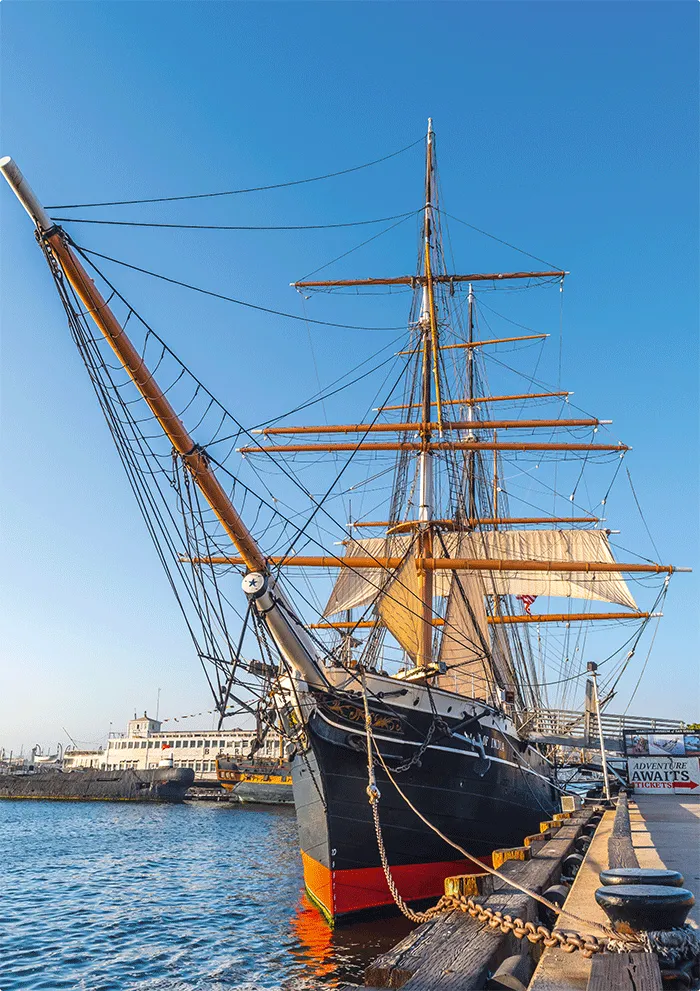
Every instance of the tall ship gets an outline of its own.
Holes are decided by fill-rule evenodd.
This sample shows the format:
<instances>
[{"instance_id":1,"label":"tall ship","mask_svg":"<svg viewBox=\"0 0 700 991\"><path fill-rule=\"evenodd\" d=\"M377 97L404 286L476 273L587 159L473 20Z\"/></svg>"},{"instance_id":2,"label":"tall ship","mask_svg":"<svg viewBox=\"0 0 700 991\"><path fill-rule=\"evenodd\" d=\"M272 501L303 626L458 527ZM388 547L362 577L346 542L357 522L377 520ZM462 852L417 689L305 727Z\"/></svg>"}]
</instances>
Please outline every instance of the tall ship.
<instances>
[{"instance_id":1,"label":"tall ship","mask_svg":"<svg viewBox=\"0 0 700 991\"><path fill-rule=\"evenodd\" d=\"M493 849L518 844L558 807L559 795L545 727L556 703L559 720L585 676L585 636L598 624L621 631L605 687L605 704L666 593L672 565L616 561L604 520L573 497L560 515L545 484L549 511L510 509L510 476L541 469L573 476L602 464L616 473L628 447L606 437L607 421L574 411L568 393L527 374L519 391L493 388L487 356L500 345L516 346L548 337L539 332L488 334L487 290L560 287L568 273L548 266L526 271L458 273L447 266L446 214L440 203L432 122L425 141L417 266L412 274L295 282L298 292L405 293L407 321L400 344L381 357L376 401L352 423L319 423L319 404L363 375L368 367L338 367L338 379L290 413L248 430L193 374L101 268L106 256L77 244L61 220L51 219L10 158L0 168L32 219L70 326L149 530L183 611L223 721L232 704L256 717L258 746L272 728L287 738L304 876L309 897L330 921L439 897L446 876L466 871L460 847L487 863ZM374 484L373 513L340 513L340 495ZM629 586L633 576L652 603L640 610ZM265 373L274 384L273 358ZM567 636L546 638L557 627Z\"/></svg>"}]
</instances>

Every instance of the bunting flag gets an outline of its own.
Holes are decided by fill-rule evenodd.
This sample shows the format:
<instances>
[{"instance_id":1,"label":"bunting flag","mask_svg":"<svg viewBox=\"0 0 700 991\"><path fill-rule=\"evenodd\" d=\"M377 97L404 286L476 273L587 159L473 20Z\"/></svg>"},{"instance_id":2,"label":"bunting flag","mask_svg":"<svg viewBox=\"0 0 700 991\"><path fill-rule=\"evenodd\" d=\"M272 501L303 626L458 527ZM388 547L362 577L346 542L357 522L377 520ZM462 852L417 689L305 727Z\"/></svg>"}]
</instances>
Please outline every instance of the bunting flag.
<instances>
[{"instance_id":1,"label":"bunting flag","mask_svg":"<svg viewBox=\"0 0 700 991\"><path fill-rule=\"evenodd\" d=\"M537 596L529 595L525 594L516 596L523 604L524 610L527 615L531 615L531 607L535 600L536 600Z\"/></svg>"}]
</instances>

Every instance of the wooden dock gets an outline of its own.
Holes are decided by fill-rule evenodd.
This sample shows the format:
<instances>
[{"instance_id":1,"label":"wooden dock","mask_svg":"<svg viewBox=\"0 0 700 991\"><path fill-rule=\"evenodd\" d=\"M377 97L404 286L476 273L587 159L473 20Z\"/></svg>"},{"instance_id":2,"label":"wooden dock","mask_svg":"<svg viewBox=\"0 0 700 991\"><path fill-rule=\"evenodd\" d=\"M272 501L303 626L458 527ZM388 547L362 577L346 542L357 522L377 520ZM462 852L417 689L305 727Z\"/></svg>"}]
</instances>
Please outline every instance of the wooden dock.
<instances>
[{"instance_id":1,"label":"wooden dock","mask_svg":"<svg viewBox=\"0 0 700 991\"><path fill-rule=\"evenodd\" d=\"M403 988L407 991L479 991L492 988L526 988L530 991L611 991L660 991L662 985L658 961L654 954L595 954L592 958L557 947L544 948L493 929L462 911L451 910L419 926L395 947L374 961L365 971L366 988ZM686 885L697 897L700 892L700 797L643 796L622 801L620 811L608 809L602 817L566 899L565 908L582 918L608 926L607 918L595 900L595 891L600 887L599 872L611 866L665 867L682 872ZM574 850L574 844L593 812L578 812L557 829L551 829L529 860L506 860L498 870L539 894L560 880L562 860ZM491 909L535 922L539 908L533 899L489 877L484 882L479 900ZM499 984L498 967L509 957L512 974ZM689 918L691 925L700 926L700 907L696 904ZM564 919L564 928L574 929L572 921ZM592 927L586 931L599 936L600 932Z\"/></svg>"}]
</instances>

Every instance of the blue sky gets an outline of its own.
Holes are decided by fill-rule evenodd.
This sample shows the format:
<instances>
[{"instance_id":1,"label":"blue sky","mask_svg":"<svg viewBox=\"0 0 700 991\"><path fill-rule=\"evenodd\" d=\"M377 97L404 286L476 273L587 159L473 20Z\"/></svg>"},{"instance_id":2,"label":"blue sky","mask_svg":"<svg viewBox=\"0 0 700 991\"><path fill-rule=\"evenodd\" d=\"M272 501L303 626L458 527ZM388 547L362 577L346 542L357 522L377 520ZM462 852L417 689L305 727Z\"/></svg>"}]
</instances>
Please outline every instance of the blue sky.
<instances>
[{"instance_id":1,"label":"blue sky","mask_svg":"<svg viewBox=\"0 0 700 991\"><path fill-rule=\"evenodd\" d=\"M444 201L449 212L572 271L565 290L562 381L583 408L614 420L614 434L634 447L627 463L663 561L697 566L697 3L24 3L2 3L2 153L14 156L45 204L136 198L261 185L343 169L387 154L420 137L431 114L436 126ZM8 190L0 190L2 218L3 668L0 701L0 746L64 740L63 726L80 741L95 741L161 695L161 714L176 715L209 707L205 684L117 460L26 217ZM386 335L307 327L201 297L130 272L112 270L121 287L182 357L245 423L256 423L295 404L344 367L384 346ZM286 311L303 312L288 283L351 247L377 228L294 233L163 232L72 226L73 236L90 247L208 288ZM327 223L394 215L420 206L421 149L417 147L383 165L338 179L248 196L110 211L124 219L236 224ZM637 713L698 719L697 575L675 577L647 673L632 707ZM411 221L330 270L339 275L411 272L415 264L415 224ZM308 315L347 323L391 325L406 319L400 300L318 299L307 303ZM521 266L522 256L453 224L454 252L467 270ZM654 557L641 523L621 497L619 519L607 514L624 545ZM558 336L558 299L545 317ZM556 379L556 358L549 355L546 371Z\"/></svg>"}]
</instances>

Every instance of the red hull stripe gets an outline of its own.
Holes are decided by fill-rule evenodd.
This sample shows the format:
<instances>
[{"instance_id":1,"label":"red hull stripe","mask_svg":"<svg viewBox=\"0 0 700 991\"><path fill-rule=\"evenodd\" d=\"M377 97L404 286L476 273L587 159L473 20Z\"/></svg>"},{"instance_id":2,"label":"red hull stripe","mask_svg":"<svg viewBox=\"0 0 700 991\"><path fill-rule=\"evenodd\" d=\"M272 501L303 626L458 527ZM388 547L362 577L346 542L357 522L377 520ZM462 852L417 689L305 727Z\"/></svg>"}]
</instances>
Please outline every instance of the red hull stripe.
<instances>
[{"instance_id":1,"label":"red hull stripe","mask_svg":"<svg viewBox=\"0 0 700 991\"><path fill-rule=\"evenodd\" d=\"M361 868L332 871L302 851L305 885L312 898L329 918L333 919L348 913L371 909L393 904L393 899L381 867ZM408 902L432 898L437 899L443 895L445 877L462 874L478 873L478 869L471 862L461 859L456 861L392 866L391 871L400 895ZM479 859L490 865L491 856Z\"/></svg>"}]
</instances>

